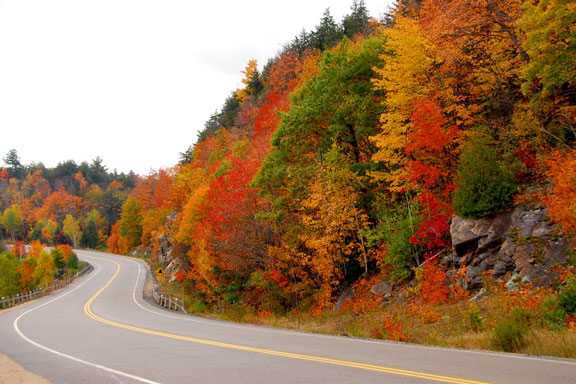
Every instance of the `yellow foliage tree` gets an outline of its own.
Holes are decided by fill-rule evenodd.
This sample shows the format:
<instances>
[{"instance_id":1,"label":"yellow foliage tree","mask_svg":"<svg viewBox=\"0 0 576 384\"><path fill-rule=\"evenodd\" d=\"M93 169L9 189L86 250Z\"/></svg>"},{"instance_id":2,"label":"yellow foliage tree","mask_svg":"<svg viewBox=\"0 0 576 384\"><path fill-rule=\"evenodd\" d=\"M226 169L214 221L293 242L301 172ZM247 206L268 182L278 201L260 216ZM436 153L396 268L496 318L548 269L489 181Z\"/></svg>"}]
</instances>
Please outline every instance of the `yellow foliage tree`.
<instances>
[{"instance_id":1,"label":"yellow foliage tree","mask_svg":"<svg viewBox=\"0 0 576 384\"><path fill-rule=\"evenodd\" d=\"M55 267L54 264L54 260L50 254L44 250L42 250L39 255L36 267L34 271L34 280L38 285L42 286L46 286L52 284L54 277L54 271Z\"/></svg>"},{"instance_id":2,"label":"yellow foliage tree","mask_svg":"<svg viewBox=\"0 0 576 384\"><path fill-rule=\"evenodd\" d=\"M243 103L256 91L254 83L259 81L259 73L257 67L257 60L253 59L249 60L248 64L242 72L245 76L242 80L242 82L245 86L244 88L238 89L236 93L236 97Z\"/></svg>"},{"instance_id":3,"label":"yellow foliage tree","mask_svg":"<svg viewBox=\"0 0 576 384\"><path fill-rule=\"evenodd\" d=\"M319 279L320 293L317 299L320 306L325 307L330 303L333 293L344 275L343 267L349 260L351 256L357 256L360 262L368 273L368 256L361 230L366 229L369 224L368 215L359 206L358 201L360 197L359 190L363 183L362 178L343 165L347 160L339 153L337 148L333 147L327 155L327 162L320 170L309 188L310 194L302 203L303 210L302 221L306 230L304 234L299 236L311 253L309 264Z\"/></svg>"},{"instance_id":4,"label":"yellow foliage tree","mask_svg":"<svg viewBox=\"0 0 576 384\"><path fill-rule=\"evenodd\" d=\"M437 87L437 79L435 73L435 68L438 63L435 57L434 48L427 40L417 21L406 17L398 16L396 24L386 31L388 45L390 52L382 56L384 67L374 69L378 76L373 81L375 87L386 92L386 112L381 115L382 131L371 138L378 149L371 159L376 162L384 163L387 171L373 172L372 176L377 180L387 182L391 191L400 191L403 187L403 181L406 177L406 172L403 166L407 160L404 150L411 125L410 120L414 110L414 100L429 97Z\"/></svg>"}]
</instances>

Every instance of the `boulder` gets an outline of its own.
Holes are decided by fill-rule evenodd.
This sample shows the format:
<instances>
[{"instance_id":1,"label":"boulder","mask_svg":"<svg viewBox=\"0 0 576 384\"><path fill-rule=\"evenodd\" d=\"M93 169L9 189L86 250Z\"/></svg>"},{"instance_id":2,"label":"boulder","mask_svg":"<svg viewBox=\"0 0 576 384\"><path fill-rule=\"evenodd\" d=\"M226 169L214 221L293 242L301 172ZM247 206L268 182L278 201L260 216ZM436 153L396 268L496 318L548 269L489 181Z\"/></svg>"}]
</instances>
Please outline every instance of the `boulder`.
<instances>
[{"instance_id":1,"label":"boulder","mask_svg":"<svg viewBox=\"0 0 576 384\"><path fill-rule=\"evenodd\" d=\"M394 290L394 284L391 283L385 280L385 281L378 283L371 287L371 292L377 296L381 296L383 300L387 300L391 297Z\"/></svg>"},{"instance_id":2,"label":"boulder","mask_svg":"<svg viewBox=\"0 0 576 384\"><path fill-rule=\"evenodd\" d=\"M463 256L474 251L477 247L479 240L487 235L489 224L486 220L478 220L468 219L456 216L452 220L450 228L450 234L454 251L457 256Z\"/></svg>"}]
</instances>

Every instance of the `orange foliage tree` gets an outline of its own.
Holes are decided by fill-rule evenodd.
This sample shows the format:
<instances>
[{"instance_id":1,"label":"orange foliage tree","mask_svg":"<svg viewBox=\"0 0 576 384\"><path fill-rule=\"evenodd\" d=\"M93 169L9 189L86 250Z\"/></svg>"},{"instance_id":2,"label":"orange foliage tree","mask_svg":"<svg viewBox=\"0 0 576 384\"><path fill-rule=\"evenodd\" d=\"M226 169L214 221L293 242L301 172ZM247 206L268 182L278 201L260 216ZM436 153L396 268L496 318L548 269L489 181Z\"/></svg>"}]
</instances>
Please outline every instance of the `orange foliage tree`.
<instances>
[{"instance_id":1,"label":"orange foliage tree","mask_svg":"<svg viewBox=\"0 0 576 384\"><path fill-rule=\"evenodd\" d=\"M551 216L553 220L560 224L565 231L572 235L576 235L576 150L569 150L563 152L559 151L553 154L547 162L548 168L547 174L552 184L550 191L544 200Z\"/></svg>"}]
</instances>

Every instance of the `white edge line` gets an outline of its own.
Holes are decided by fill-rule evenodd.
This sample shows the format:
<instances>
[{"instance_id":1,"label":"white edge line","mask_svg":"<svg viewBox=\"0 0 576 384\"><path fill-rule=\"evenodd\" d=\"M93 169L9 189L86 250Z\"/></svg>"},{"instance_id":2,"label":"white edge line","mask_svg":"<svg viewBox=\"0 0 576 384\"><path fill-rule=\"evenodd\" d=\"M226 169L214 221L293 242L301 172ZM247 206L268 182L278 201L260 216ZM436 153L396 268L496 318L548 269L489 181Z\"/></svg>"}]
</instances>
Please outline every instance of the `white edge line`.
<instances>
[{"instance_id":1,"label":"white edge line","mask_svg":"<svg viewBox=\"0 0 576 384\"><path fill-rule=\"evenodd\" d=\"M296 330L278 330L268 329L248 324L244 325L228 324L215 321L204 320L181 316L170 315L152 310L145 307L138 302L136 296L136 292L140 279L142 269L141 262L127 258L125 259L138 265L138 273L136 283L133 290L133 299L137 306L146 311L160 316L192 322L253 331L274 333L290 335L296 335L309 336L351 342L357 342L373 344L386 344L404 347L429 350L441 350L449 352L458 352L472 354L492 356L502 358L509 358L561 364L576 365L576 361L568 361L560 359L552 359L543 357L539 357L482 351L419 345L415 344L389 342L385 340L380 341L372 340L366 340L355 338L350 338L312 333L300 332Z\"/></svg>"},{"instance_id":2,"label":"white edge line","mask_svg":"<svg viewBox=\"0 0 576 384\"><path fill-rule=\"evenodd\" d=\"M18 335L31 344L39 348L54 354L58 356L102 370L138 381L148 384L161 384L161 383L150 380L111 368L95 363L90 362L55 350L41 344L32 340L23 334L18 325L19 320L28 314L38 309L48 305L70 294L83 286L87 283L100 271L101 268L98 264L98 269L87 279L81 284L65 293L58 296L42 304L30 309L23 313L14 320L13 326Z\"/></svg>"}]
</instances>

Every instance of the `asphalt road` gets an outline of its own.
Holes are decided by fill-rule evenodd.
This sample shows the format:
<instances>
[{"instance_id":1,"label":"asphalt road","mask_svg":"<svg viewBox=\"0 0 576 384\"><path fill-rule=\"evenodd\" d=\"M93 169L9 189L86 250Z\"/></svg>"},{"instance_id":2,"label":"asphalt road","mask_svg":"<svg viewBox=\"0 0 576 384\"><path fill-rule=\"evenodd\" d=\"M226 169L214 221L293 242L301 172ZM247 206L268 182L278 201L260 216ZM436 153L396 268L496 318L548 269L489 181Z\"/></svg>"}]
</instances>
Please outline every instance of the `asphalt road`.
<instances>
[{"instance_id":1,"label":"asphalt road","mask_svg":"<svg viewBox=\"0 0 576 384\"><path fill-rule=\"evenodd\" d=\"M558 384L576 383L576 361L425 347L405 344L318 335L216 321L165 311L143 300L142 295L146 271L141 261L101 253L78 251L79 257L95 266L94 271L74 285L59 293L10 310L0 311L0 352L9 356L28 370L46 377L54 383L230 383L377 383L381 384L428 383L481 384L487 383Z\"/></svg>"}]
</instances>

